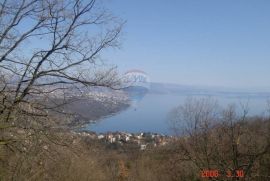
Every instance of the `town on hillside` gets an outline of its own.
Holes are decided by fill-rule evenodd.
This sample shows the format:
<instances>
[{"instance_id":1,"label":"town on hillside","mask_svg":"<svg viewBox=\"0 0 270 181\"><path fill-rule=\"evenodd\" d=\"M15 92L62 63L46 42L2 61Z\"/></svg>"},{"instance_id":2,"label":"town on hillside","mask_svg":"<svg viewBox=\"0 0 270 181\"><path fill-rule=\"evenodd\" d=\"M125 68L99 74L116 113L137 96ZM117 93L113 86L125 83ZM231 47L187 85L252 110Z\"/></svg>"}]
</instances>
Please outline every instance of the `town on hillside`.
<instances>
[{"instance_id":1,"label":"town on hillside","mask_svg":"<svg viewBox=\"0 0 270 181\"><path fill-rule=\"evenodd\" d=\"M165 146L176 139L175 137L157 133L146 132L138 133L117 132L98 133L89 131L84 131L80 132L74 132L72 133L78 135L91 139L95 139L111 144L117 144L121 146L125 145L126 144L134 144L138 145L139 149L142 150L149 148L161 146Z\"/></svg>"}]
</instances>

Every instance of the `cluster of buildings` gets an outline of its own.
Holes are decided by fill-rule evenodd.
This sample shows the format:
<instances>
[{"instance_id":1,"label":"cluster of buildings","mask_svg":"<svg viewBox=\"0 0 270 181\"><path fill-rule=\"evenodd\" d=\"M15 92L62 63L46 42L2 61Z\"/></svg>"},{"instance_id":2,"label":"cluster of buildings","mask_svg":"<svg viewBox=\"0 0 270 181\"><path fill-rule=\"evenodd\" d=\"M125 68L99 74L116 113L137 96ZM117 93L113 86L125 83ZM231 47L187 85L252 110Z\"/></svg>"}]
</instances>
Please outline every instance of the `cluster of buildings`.
<instances>
[{"instance_id":1,"label":"cluster of buildings","mask_svg":"<svg viewBox=\"0 0 270 181\"><path fill-rule=\"evenodd\" d=\"M106 102L112 104L118 104L119 102L126 103L130 100L129 99L127 95L122 92L112 91L108 92L110 91L91 91L93 92L89 92L85 93L85 96L89 98L94 99L96 101L105 103L103 102Z\"/></svg>"},{"instance_id":2,"label":"cluster of buildings","mask_svg":"<svg viewBox=\"0 0 270 181\"><path fill-rule=\"evenodd\" d=\"M149 133L151 132L145 133L136 133L116 132L111 132L100 134L98 134L94 132L79 132L75 134L78 134L84 137L88 137L92 139L97 139L110 144L116 144L120 145L131 144L137 144L140 150L144 150L151 147L164 146L165 146L170 142L174 140L174 137L156 133Z\"/></svg>"},{"instance_id":3,"label":"cluster of buildings","mask_svg":"<svg viewBox=\"0 0 270 181\"><path fill-rule=\"evenodd\" d=\"M46 87L42 89L42 91L47 92L52 96L57 97L61 97L65 96L67 98L78 97L82 97L82 96L93 99L97 101L104 102L109 100L113 102L127 102L129 99L128 95L123 92L124 91L118 90L110 90L103 88L105 89L97 89L91 88L93 89L82 88L74 89L76 88L71 88L63 90L56 86L52 86L50 87Z\"/></svg>"}]
</instances>

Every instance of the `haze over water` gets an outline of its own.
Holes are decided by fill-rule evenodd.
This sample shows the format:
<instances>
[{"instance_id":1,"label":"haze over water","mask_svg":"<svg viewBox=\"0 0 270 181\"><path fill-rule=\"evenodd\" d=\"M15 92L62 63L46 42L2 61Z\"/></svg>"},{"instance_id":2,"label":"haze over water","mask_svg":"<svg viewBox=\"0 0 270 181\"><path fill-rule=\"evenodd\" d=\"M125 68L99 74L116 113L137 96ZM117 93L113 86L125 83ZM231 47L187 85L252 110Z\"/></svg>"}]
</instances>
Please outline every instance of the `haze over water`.
<instances>
[{"instance_id":1,"label":"haze over water","mask_svg":"<svg viewBox=\"0 0 270 181\"><path fill-rule=\"evenodd\" d=\"M117 65L120 71L124 71L133 68L141 69L148 73L152 81L168 82L177 84L234 87L245 91L249 90L270 92L269 72L270 58L269 44L270 40L269 32L270 28L269 20L270 14L269 7L270 1L233 0L221 1L206 0L202 1L173 0L168 3L153 0L145 1L140 0L132 1L117 0L107 6L126 21L123 48L119 51L111 51L104 54L105 59ZM137 105L136 111L132 107L122 112L104 119L96 125L91 125L87 128L98 132L115 131L125 131L134 132L149 131L165 133L170 133L167 122L167 115L174 107L182 104L189 95L180 93L174 94L159 94L149 93ZM235 94L232 96L208 94L219 101L220 106L225 107L229 104L249 103L250 115L261 115L267 108L267 96L244 96ZM196 97L200 95L192 94Z\"/></svg>"},{"instance_id":2,"label":"haze over water","mask_svg":"<svg viewBox=\"0 0 270 181\"><path fill-rule=\"evenodd\" d=\"M259 95L247 97L249 96L238 95L230 96L225 94L223 95L206 96L198 95L192 95L192 96L185 94L164 94L150 93L145 95L141 101L121 112L103 119L95 125L88 125L87 129L98 132L122 131L131 132L153 132L167 134L173 134L169 127L168 120L168 115L171 110L177 106L183 104L188 97L200 98L205 97L209 97L214 100L217 100L221 107L225 107L231 104L235 104L240 112L241 104L248 105L249 109L248 116L259 115L265 115L267 108L267 97Z\"/></svg>"}]
</instances>

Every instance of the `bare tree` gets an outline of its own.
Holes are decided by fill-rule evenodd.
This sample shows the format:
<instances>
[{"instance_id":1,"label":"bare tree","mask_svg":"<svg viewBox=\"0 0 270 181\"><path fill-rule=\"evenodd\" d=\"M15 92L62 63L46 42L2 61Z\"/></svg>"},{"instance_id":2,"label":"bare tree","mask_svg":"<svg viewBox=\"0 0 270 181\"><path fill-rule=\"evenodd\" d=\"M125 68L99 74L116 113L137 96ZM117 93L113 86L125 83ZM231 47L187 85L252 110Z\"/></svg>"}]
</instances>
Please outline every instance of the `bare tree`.
<instances>
[{"instance_id":1,"label":"bare tree","mask_svg":"<svg viewBox=\"0 0 270 181\"><path fill-rule=\"evenodd\" d=\"M2 104L0 112L2 117L6 122L10 121L12 112L19 109L23 112L37 115L44 115L44 109L53 109L54 107L49 108L44 106L44 98L48 99L49 95L57 95L64 99L66 90L72 87L89 86L102 86L113 87L118 84L117 75L115 68L99 69L104 66L100 60L100 53L104 50L110 47L116 47L119 45L118 38L122 28L123 22L109 14L102 6L101 2L77 0L23 0L21 1L9 0L0 1L0 72L2 76L1 88L2 97L1 98ZM43 98L43 101L32 102L36 97Z\"/></svg>"},{"instance_id":2,"label":"bare tree","mask_svg":"<svg viewBox=\"0 0 270 181\"><path fill-rule=\"evenodd\" d=\"M237 180L243 177L242 179L251 180L255 178L263 178L259 173L258 165L260 160L265 155L269 153L269 148L270 144L269 139L270 132L269 127L269 120L264 118L251 118L247 116L248 111L246 106L242 106L242 113L231 104L227 109L220 109L216 101L202 98L204 99L187 99L186 103L172 111L171 116L171 125L173 129L179 136L178 143L173 152L174 157L172 161L173 164L181 164L186 162L193 163L192 169L197 168L197 175L198 175L205 170L219 173L215 176L209 178L213 180L229 180L227 179Z\"/></svg>"},{"instance_id":3,"label":"bare tree","mask_svg":"<svg viewBox=\"0 0 270 181\"><path fill-rule=\"evenodd\" d=\"M50 112L62 112L61 107L69 102L72 95L83 91L83 87L103 86L113 88L118 88L120 83L116 69L116 67L106 65L101 59L101 55L106 49L119 47L119 38L124 22L118 18L109 13L104 6L102 1L90 0L2 0L0 2L0 103L0 163L6 159L10 159L9 156L3 158L2 155L7 149L7 155L12 155L15 159L14 165L10 160L2 163L8 163L6 166L0 167L12 170L12 175L16 178L20 171L22 166L26 164L24 160L28 160L29 155L38 155L44 151L44 142L48 145L58 145L66 147L71 143L66 140L60 139L56 136L59 132L49 129L57 122L59 122L58 117L51 117ZM53 159L51 152L47 158ZM29 160L28 164L34 162L34 160ZM67 113L64 119L69 119Z\"/></svg>"}]
</instances>

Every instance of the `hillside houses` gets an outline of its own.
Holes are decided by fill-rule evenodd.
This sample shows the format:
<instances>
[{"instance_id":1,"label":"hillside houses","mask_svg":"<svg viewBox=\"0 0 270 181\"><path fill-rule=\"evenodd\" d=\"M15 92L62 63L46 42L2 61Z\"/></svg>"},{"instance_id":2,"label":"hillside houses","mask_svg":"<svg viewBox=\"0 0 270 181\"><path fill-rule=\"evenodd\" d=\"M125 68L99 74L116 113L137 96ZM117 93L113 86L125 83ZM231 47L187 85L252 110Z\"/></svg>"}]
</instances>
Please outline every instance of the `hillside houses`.
<instances>
[{"instance_id":1,"label":"hillside houses","mask_svg":"<svg viewBox=\"0 0 270 181\"><path fill-rule=\"evenodd\" d=\"M78 132L77 134L82 135L80 136L86 137L92 139L97 139L104 142L104 143L113 144L125 145L126 144L136 144L141 149L139 150L144 150L148 148L148 147L165 146L174 139L172 138L174 137L161 134L153 133L137 133L117 132L112 132L102 133L98 134L94 132Z\"/></svg>"}]
</instances>

